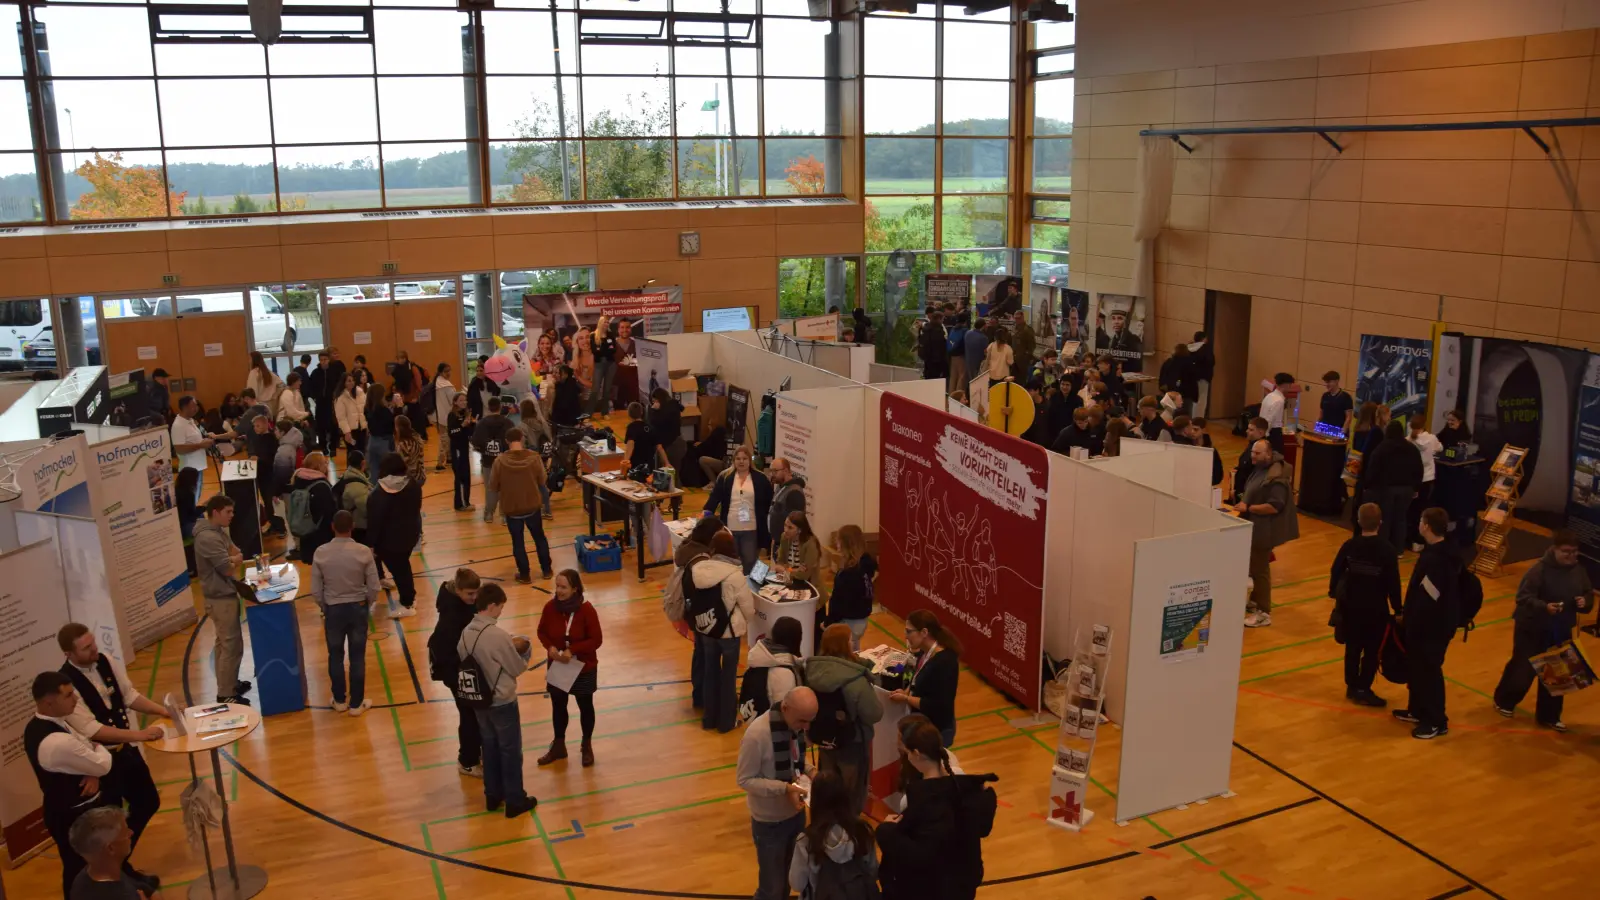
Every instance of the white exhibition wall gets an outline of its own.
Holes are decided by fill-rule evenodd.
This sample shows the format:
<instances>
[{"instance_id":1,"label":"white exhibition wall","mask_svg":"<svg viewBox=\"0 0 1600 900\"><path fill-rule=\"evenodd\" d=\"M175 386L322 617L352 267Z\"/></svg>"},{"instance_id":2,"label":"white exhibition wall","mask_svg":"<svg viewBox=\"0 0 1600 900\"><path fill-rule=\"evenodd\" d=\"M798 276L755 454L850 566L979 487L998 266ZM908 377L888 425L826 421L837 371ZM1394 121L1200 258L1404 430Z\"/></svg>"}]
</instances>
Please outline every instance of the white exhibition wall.
<instances>
[{"instance_id":1,"label":"white exhibition wall","mask_svg":"<svg viewBox=\"0 0 1600 900\"><path fill-rule=\"evenodd\" d=\"M1138 700L1127 704L1121 721L1123 750L1118 775L1117 820L1121 821L1228 792L1245 613L1247 566L1217 564L1217 560L1247 560L1251 538L1249 526L1139 540L1134 551L1133 603L1124 638L1116 642L1126 660L1125 694ZM1177 586L1191 584L1201 577L1208 578L1212 605L1208 645L1203 653L1179 658L1162 657L1163 609Z\"/></svg>"},{"instance_id":2,"label":"white exhibition wall","mask_svg":"<svg viewBox=\"0 0 1600 900\"><path fill-rule=\"evenodd\" d=\"M1121 453L1118 457L1089 460L1090 464L1128 479L1208 508L1212 506L1212 449L1157 441L1125 440L1121 445Z\"/></svg>"}]
</instances>

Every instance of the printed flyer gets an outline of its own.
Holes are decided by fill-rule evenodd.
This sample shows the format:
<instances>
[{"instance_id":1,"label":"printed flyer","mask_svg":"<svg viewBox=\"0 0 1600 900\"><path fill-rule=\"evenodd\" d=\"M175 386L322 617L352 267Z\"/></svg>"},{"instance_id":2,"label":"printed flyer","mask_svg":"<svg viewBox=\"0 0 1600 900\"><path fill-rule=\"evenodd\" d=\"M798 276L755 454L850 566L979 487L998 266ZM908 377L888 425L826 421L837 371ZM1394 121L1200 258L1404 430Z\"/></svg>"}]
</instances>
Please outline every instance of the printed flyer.
<instances>
[{"instance_id":1,"label":"printed flyer","mask_svg":"<svg viewBox=\"0 0 1600 900\"><path fill-rule=\"evenodd\" d=\"M1210 621L1213 603L1210 579L1170 586L1163 609L1160 654L1163 662L1179 662L1196 657L1204 653L1209 642Z\"/></svg>"}]
</instances>

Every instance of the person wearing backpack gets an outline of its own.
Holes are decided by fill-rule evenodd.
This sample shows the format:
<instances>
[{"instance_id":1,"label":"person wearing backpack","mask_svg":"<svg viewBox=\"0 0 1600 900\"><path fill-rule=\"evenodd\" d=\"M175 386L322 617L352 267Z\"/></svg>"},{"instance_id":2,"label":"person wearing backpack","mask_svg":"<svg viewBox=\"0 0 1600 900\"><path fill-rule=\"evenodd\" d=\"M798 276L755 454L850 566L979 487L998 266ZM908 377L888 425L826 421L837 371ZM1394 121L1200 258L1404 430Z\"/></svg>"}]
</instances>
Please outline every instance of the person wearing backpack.
<instances>
[{"instance_id":1,"label":"person wearing backpack","mask_svg":"<svg viewBox=\"0 0 1600 900\"><path fill-rule=\"evenodd\" d=\"M746 722L767 711L794 687L801 683L800 649L803 638L803 630L799 620L785 616L775 620L768 636L760 640L749 650L746 669L740 685L738 718L740 722Z\"/></svg>"},{"instance_id":2,"label":"person wearing backpack","mask_svg":"<svg viewBox=\"0 0 1600 900\"><path fill-rule=\"evenodd\" d=\"M368 500L368 538L375 553L387 569L399 595L400 608L391 613L396 617L415 617L415 586L409 559L421 535L421 515L422 493L420 487L407 477L405 460L397 453L389 452L380 462L378 487L371 491Z\"/></svg>"},{"instance_id":3,"label":"person wearing backpack","mask_svg":"<svg viewBox=\"0 0 1600 900\"><path fill-rule=\"evenodd\" d=\"M309 565L313 564L317 549L333 539L332 521L336 510L332 487L328 480L328 464L326 456L320 452L313 452L305 456L301 467L295 470L289 486L286 517L290 531L294 536L299 560Z\"/></svg>"},{"instance_id":4,"label":"person wearing backpack","mask_svg":"<svg viewBox=\"0 0 1600 900\"><path fill-rule=\"evenodd\" d=\"M456 695L473 708L483 745L483 770L486 811L493 812L504 806L505 818L514 819L535 809L538 800L523 788L522 733L516 683L521 674L528 670L532 645L526 638L515 638L498 625L508 599L500 585L492 583L481 586L474 604L475 616L462 632L456 646L459 666ZM392 458L403 467L403 463L396 455ZM477 692L468 696L469 687Z\"/></svg>"},{"instance_id":5,"label":"person wearing backpack","mask_svg":"<svg viewBox=\"0 0 1600 900\"><path fill-rule=\"evenodd\" d=\"M705 516L700 519L674 552L673 560L675 568L663 593L663 611L676 631L693 644L690 673L692 706L697 712L703 710L704 703L702 686L703 650L687 620L683 581L687 565L698 558L712 556L712 536L726 528L716 516Z\"/></svg>"},{"instance_id":6,"label":"person wearing backpack","mask_svg":"<svg viewBox=\"0 0 1600 900\"><path fill-rule=\"evenodd\" d=\"M485 502L483 521L488 524L493 521L499 497L497 492L489 486L491 473L496 459L508 449L507 435L514 426L508 417L503 414L501 400L496 396L491 396L487 402L487 412L477 423L472 432L471 445L480 453L481 471L485 489Z\"/></svg>"},{"instance_id":7,"label":"person wearing backpack","mask_svg":"<svg viewBox=\"0 0 1600 900\"><path fill-rule=\"evenodd\" d=\"M980 841L991 831L998 797L984 784L995 779L994 775L956 775L951 771L939 731L930 723L911 728L904 738L905 760L921 777L907 785L905 814L886 816L876 833L882 856L880 876L884 900L973 900L984 873Z\"/></svg>"},{"instance_id":8,"label":"person wearing backpack","mask_svg":"<svg viewBox=\"0 0 1600 900\"><path fill-rule=\"evenodd\" d=\"M683 584L686 619L694 630L702 659L701 688L703 703L702 728L726 734L735 729L737 708L736 677L740 646L750 621L754 620L754 597L736 556L737 551L732 535L726 531L718 531L712 538L713 556L692 561L686 568Z\"/></svg>"},{"instance_id":9,"label":"person wearing backpack","mask_svg":"<svg viewBox=\"0 0 1600 900\"><path fill-rule=\"evenodd\" d=\"M475 711L455 694L460 665L457 646L462 633L475 617L475 603L481 587L481 578L471 569L463 567L458 569L451 580L441 584L436 599L437 623L427 643L430 678L450 687L458 715L458 774L483 779L482 756L482 742Z\"/></svg>"},{"instance_id":10,"label":"person wearing backpack","mask_svg":"<svg viewBox=\"0 0 1600 900\"><path fill-rule=\"evenodd\" d=\"M1433 507L1424 511L1419 526L1425 545L1418 558L1409 582L1400 619L1408 664L1409 701L1406 708L1393 710L1392 715L1400 721L1415 724L1411 735L1418 740L1428 740L1448 734L1443 668L1446 652L1460 621L1463 566L1459 556L1444 540L1448 527L1448 517L1443 509Z\"/></svg>"},{"instance_id":11,"label":"person wearing backpack","mask_svg":"<svg viewBox=\"0 0 1600 900\"><path fill-rule=\"evenodd\" d=\"M1380 652L1391 614L1399 614L1402 599L1396 548L1380 535L1381 511L1377 503L1364 503L1357 511L1362 534L1345 542L1338 551L1331 569L1329 596L1335 598L1340 630L1345 648L1344 675L1347 699L1364 706L1383 707L1387 701L1373 693L1372 686L1379 668Z\"/></svg>"},{"instance_id":12,"label":"person wearing backpack","mask_svg":"<svg viewBox=\"0 0 1600 900\"><path fill-rule=\"evenodd\" d=\"M865 808L871 766L870 752L875 724L883 717L883 709L870 679L871 665L859 659L852 650L852 632L848 625L834 624L823 630L816 654L805 661L804 682L818 695L819 713L809 732L812 743L819 747L819 769L838 771L844 782L854 809L859 812Z\"/></svg>"},{"instance_id":13,"label":"person wearing backpack","mask_svg":"<svg viewBox=\"0 0 1600 900\"><path fill-rule=\"evenodd\" d=\"M1524 699L1530 686L1537 680L1530 658L1570 640L1579 613L1588 613L1593 607L1593 586L1579 557L1579 542L1572 530L1560 529L1553 533L1551 547L1524 575L1517 588L1512 652L1494 693L1493 700L1497 713L1510 719L1516 705ZM1538 682L1535 721L1541 726L1564 734L1567 730L1562 717L1564 697L1550 694L1543 683Z\"/></svg>"},{"instance_id":14,"label":"person wearing backpack","mask_svg":"<svg viewBox=\"0 0 1600 900\"><path fill-rule=\"evenodd\" d=\"M871 826L861 818L861 806L854 803L845 783L837 773L822 766L813 780L809 802L810 822L797 839L789 870L789 886L804 900L875 900L881 896L877 883L878 866Z\"/></svg>"},{"instance_id":15,"label":"person wearing backpack","mask_svg":"<svg viewBox=\"0 0 1600 900\"><path fill-rule=\"evenodd\" d=\"M943 737L945 748L953 744L956 731L954 704L958 687L960 643L956 637L943 628L937 617L928 610L915 610L908 616L905 631L907 648L916 655L905 671L907 686L890 693L890 701L904 704L928 717Z\"/></svg>"},{"instance_id":16,"label":"person wearing backpack","mask_svg":"<svg viewBox=\"0 0 1600 900\"><path fill-rule=\"evenodd\" d=\"M273 479L281 494L286 493L286 489L292 480L296 469L301 465L304 457L304 446L303 435L288 419L280 419L276 421L277 443L272 462Z\"/></svg>"}]
</instances>

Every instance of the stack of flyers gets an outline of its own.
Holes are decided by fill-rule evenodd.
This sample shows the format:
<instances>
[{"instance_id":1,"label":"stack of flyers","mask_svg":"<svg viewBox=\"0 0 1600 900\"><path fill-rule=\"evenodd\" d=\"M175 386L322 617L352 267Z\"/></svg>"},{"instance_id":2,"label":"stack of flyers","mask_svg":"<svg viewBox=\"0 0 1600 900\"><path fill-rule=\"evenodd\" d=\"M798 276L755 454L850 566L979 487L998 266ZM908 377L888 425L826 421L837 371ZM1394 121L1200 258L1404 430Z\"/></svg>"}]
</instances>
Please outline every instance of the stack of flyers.
<instances>
[{"instance_id":1,"label":"stack of flyers","mask_svg":"<svg viewBox=\"0 0 1600 900\"><path fill-rule=\"evenodd\" d=\"M1109 652L1110 636L1110 627L1103 625L1094 625L1092 633L1092 652L1096 655L1104 655Z\"/></svg>"},{"instance_id":2,"label":"stack of flyers","mask_svg":"<svg viewBox=\"0 0 1600 900\"><path fill-rule=\"evenodd\" d=\"M1055 766L1077 777L1086 777L1089 769L1089 752L1071 749L1057 749Z\"/></svg>"},{"instance_id":3,"label":"stack of flyers","mask_svg":"<svg viewBox=\"0 0 1600 900\"><path fill-rule=\"evenodd\" d=\"M1089 664L1085 663L1078 666L1074 677L1075 692L1080 696L1088 698L1096 697L1097 677L1095 669Z\"/></svg>"},{"instance_id":4,"label":"stack of flyers","mask_svg":"<svg viewBox=\"0 0 1600 900\"><path fill-rule=\"evenodd\" d=\"M1094 738L1099 717L1093 709L1083 708L1069 701L1065 709L1061 727L1062 737L1074 737L1088 739Z\"/></svg>"}]
</instances>

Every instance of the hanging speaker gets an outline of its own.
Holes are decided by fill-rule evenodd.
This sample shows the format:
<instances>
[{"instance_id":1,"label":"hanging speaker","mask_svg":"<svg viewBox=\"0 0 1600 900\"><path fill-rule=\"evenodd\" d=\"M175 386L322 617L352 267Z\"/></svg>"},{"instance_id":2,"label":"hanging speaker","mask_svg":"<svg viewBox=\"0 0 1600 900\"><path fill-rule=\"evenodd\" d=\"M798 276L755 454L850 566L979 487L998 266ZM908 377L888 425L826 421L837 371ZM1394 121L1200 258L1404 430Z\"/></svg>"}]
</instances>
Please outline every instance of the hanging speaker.
<instances>
[{"instance_id":1,"label":"hanging speaker","mask_svg":"<svg viewBox=\"0 0 1600 900\"><path fill-rule=\"evenodd\" d=\"M250 21L253 35L264 45L270 45L276 43L281 33L283 0L247 0Z\"/></svg>"}]
</instances>

